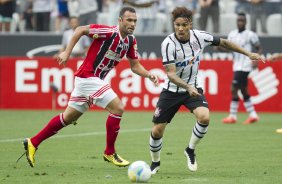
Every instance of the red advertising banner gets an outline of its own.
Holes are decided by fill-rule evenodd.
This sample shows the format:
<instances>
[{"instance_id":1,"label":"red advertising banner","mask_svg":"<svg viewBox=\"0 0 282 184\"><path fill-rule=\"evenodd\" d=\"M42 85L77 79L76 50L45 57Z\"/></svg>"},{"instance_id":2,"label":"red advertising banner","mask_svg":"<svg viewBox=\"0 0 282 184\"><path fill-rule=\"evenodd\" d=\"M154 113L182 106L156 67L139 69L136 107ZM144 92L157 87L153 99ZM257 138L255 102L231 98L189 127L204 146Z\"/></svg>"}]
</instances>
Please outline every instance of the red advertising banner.
<instances>
[{"instance_id":1,"label":"red advertising banner","mask_svg":"<svg viewBox=\"0 0 282 184\"><path fill-rule=\"evenodd\" d=\"M52 58L32 58L34 59L7 57L0 59L0 109L61 109L67 106L68 99L73 87L74 77L74 73L83 61L80 59L70 59L65 67L58 66L58 63ZM155 87L151 81L134 74L131 71L128 61L124 60L113 70L108 75L106 79L121 99L125 105L127 110L153 110L158 99L159 94L162 89L161 87ZM271 62L273 63L260 64L259 69L251 73L249 79L251 98L258 112L282 112L282 97L280 81L282 80L282 62ZM206 96L212 111L228 111L231 97L231 82L233 77L232 66L232 62L228 61L202 61L199 72L203 80L198 82L202 82ZM162 65L161 60L147 60L141 62L149 71L158 75L162 80L165 75ZM243 110L243 105L241 104L240 110Z\"/></svg>"}]
</instances>

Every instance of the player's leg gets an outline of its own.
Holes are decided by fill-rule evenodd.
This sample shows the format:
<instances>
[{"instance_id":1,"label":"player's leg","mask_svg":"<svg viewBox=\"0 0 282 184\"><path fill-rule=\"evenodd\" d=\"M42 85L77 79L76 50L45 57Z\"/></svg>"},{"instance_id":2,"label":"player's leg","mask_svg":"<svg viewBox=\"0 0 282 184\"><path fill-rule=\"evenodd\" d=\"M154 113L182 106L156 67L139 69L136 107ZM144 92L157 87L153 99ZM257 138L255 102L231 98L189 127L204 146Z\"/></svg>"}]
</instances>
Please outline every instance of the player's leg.
<instances>
[{"instance_id":1,"label":"player's leg","mask_svg":"<svg viewBox=\"0 0 282 184\"><path fill-rule=\"evenodd\" d=\"M151 165L151 173L154 174L159 170L160 166L160 158L162 146L162 143L163 139L162 139L167 123L155 123L153 126L150 137L149 141L150 153L152 162Z\"/></svg>"},{"instance_id":2,"label":"player's leg","mask_svg":"<svg viewBox=\"0 0 282 184\"><path fill-rule=\"evenodd\" d=\"M90 102L84 95L84 93L82 93L83 89L81 89L81 85L84 81L79 81L76 77L75 82L75 87L72 93L67 107L64 112L52 118L44 128L34 136L33 137L24 139L23 143L26 151L26 156L29 163L31 167L34 167L35 163L34 156L36 151L38 147L41 143L43 141L54 135L61 129L72 123L76 123L76 121L84 112L88 110ZM77 89L80 88L79 90Z\"/></svg>"},{"instance_id":3,"label":"player's leg","mask_svg":"<svg viewBox=\"0 0 282 184\"><path fill-rule=\"evenodd\" d=\"M244 72L242 76L240 88L242 94L244 99L244 106L246 110L249 114L249 117L242 123L245 124L250 124L258 121L259 119L259 118L251 101L248 89L248 76L249 72Z\"/></svg>"},{"instance_id":4,"label":"player's leg","mask_svg":"<svg viewBox=\"0 0 282 184\"><path fill-rule=\"evenodd\" d=\"M55 134L64 127L76 121L82 114L82 113L73 108L68 106L65 111L65 112L60 114L53 117L43 129L34 136L33 137L24 139L23 144L26 151L26 156L29 163L31 167L34 167L35 163L35 153L41 143L42 142Z\"/></svg>"},{"instance_id":5,"label":"player's leg","mask_svg":"<svg viewBox=\"0 0 282 184\"><path fill-rule=\"evenodd\" d=\"M197 171L197 164L195 152L196 145L200 142L207 132L209 123L209 109L206 107L201 106L194 109L193 112L197 120L193 128L191 136L188 147L185 149L184 153L187 158L187 162L188 168L190 171Z\"/></svg>"},{"instance_id":6,"label":"player's leg","mask_svg":"<svg viewBox=\"0 0 282 184\"><path fill-rule=\"evenodd\" d=\"M223 123L230 124L236 123L237 119L237 113L239 105L239 98L238 94L239 86L238 88L239 82L240 82L238 78L240 77L240 72L234 72L234 77L231 85L231 89L232 99L230 103L229 114L227 117L222 120Z\"/></svg>"},{"instance_id":7,"label":"player's leg","mask_svg":"<svg viewBox=\"0 0 282 184\"><path fill-rule=\"evenodd\" d=\"M186 156L188 169L191 171L197 171L197 163L196 159L195 150L196 146L204 136L206 133L208 128L209 122L209 112L208 103L204 95L203 94L203 90L199 87L198 92L203 95L200 96L191 98L189 97L184 101L184 105L194 114L197 120L192 130L191 136L187 147L184 151L184 155Z\"/></svg>"},{"instance_id":8,"label":"player's leg","mask_svg":"<svg viewBox=\"0 0 282 184\"><path fill-rule=\"evenodd\" d=\"M156 174L156 173L160 168L160 158L162 146L162 139L165 129L166 125L170 122L180 107L183 101L183 98L187 97L186 96L186 94L179 94L164 90L164 91L161 92L159 99L157 103L155 112L154 113L153 120L152 120L154 124L152 128L150 137L149 139L150 153L152 161L151 166L151 170L152 174Z\"/></svg>"},{"instance_id":9,"label":"player's leg","mask_svg":"<svg viewBox=\"0 0 282 184\"><path fill-rule=\"evenodd\" d=\"M104 152L104 160L113 163L114 165L121 166L127 166L131 163L130 162L124 159L116 153L115 147L115 143L119 132L120 126L120 122L122 118L122 115L124 111L124 106L121 101L116 95L115 93L111 95L109 94L107 95L111 96L109 98L115 94L115 98L104 108L110 112L106 122L106 148Z\"/></svg>"}]
</instances>

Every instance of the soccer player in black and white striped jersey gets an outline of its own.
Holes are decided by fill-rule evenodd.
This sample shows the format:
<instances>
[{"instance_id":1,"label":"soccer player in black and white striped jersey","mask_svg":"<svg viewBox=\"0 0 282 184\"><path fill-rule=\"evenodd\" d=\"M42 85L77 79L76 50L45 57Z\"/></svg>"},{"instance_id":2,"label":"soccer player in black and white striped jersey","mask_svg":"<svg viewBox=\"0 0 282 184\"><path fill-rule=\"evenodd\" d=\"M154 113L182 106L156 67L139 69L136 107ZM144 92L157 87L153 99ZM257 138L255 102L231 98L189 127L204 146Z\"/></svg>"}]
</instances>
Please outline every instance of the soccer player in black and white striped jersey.
<instances>
[{"instance_id":1,"label":"soccer player in black and white striped jersey","mask_svg":"<svg viewBox=\"0 0 282 184\"><path fill-rule=\"evenodd\" d=\"M251 71L256 68L258 63L250 59L246 56L239 53L233 52L233 69L234 75L231 88L232 95L232 99L230 105L229 116L223 119L223 123L227 124L231 124L236 123L237 119L237 112L239 105L239 98L238 94L239 90L242 93L244 102L244 106L246 110L249 114L249 117L242 124L249 124L257 122L259 118L251 101L248 89L248 76ZM253 50L261 55L262 51L262 48L259 41L258 35L254 32L246 29L246 16L243 12L237 15L237 29L230 32L227 39L239 45L249 51Z\"/></svg>"},{"instance_id":2,"label":"soccer player in black and white striped jersey","mask_svg":"<svg viewBox=\"0 0 282 184\"><path fill-rule=\"evenodd\" d=\"M163 85L163 89L160 95L153 118L153 125L150 138L150 151L152 160L151 167L152 174L154 174L160 169L160 155L162 147L162 138L167 124L171 122L172 119L182 104L191 111L195 116L196 120L189 143L184 151L184 154L187 158L187 166L190 171L197 171L197 164L194 150L199 142L207 132L210 120L208 103L203 93L202 86L198 83L199 79L198 73L200 62L200 57L205 47L210 45L213 46L221 46L227 49L241 53L247 56L252 60L259 61L263 61L262 57L256 53L252 53L225 39L216 37L204 31L196 30L192 29L192 12L184 7L176 7L172 12L172 18L175 32L167 36L162 43L161 48L162 53L163 65L166 71L165 81Z\"/></svg>"}]
</instances>

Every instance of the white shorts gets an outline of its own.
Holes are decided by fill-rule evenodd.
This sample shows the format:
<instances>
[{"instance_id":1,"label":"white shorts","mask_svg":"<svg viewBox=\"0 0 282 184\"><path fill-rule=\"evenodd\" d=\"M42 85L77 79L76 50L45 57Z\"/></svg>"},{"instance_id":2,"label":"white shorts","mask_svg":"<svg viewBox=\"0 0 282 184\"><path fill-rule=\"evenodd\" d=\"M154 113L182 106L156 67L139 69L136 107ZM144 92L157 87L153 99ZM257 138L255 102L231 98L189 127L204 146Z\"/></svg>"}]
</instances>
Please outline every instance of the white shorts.
<instances>
[{"instance_id":1,"label":"white shorts","mask_svg":"<svg viewBox=\"0 0 282 184\"><path fill-rule=\"evenodd\" d=\"M97 77L84 78L76 77L75 76L74 89L71 94L71 96L68 103L69 106L83 113L86 111L94 104L102 108L105 108L113 99L117 97L117 95L112 89L109 84Z\"/></svg>"}]
</instances>

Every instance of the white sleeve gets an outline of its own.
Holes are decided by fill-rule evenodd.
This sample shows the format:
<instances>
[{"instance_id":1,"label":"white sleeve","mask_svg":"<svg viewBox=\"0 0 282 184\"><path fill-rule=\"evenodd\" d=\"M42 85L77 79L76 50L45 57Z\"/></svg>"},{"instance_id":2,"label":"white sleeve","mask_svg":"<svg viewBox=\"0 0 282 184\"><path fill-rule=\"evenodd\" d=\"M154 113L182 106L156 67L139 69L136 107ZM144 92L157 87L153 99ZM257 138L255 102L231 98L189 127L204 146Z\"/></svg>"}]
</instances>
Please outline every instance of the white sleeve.
<instances>
[{"instance_id":1,"label":"white sleeve","mask_svg":"<svg viewBox=\"0 0 282 184\"><path fill-rule=\"evenodd\" d=\"M211 34L205 31L195 30L194 31L195 37L198 39L201 44L201 47L204 48L207 46L212 45L219 45L219 38L217 37L215 37Z\"/></svg>"},{"instance_id":2,"label":"white sleeve","mask_svg":"<svg viewBox=\"0 0 282 184\"><path fill-rule=\"evenodd\" d=\"M259 44L259 39L257 34L253 32L252 31L251 40L252 45L254 45Z\"/></svg>"},{"instance_id":3,"label":"white sleeve","mask_svg":"<svg viewBox=\"0 0 282 184\"><path fill-rule=\"evenodd\" d=\"M166 38L162 43L161 47L161 51L163 63L163 65L170 64L175 62L175 47L174 43L169 41L169 38Z\"/></svg>"}]
</instances>

